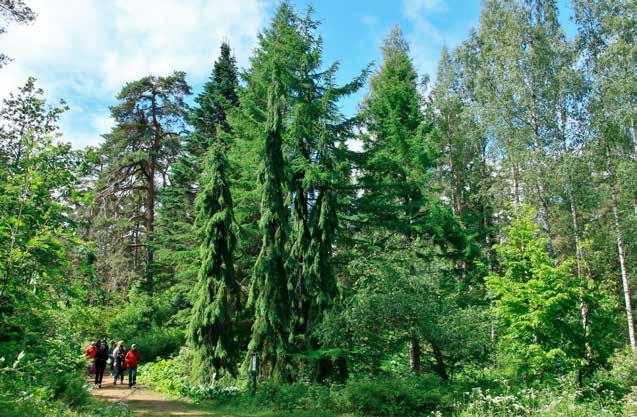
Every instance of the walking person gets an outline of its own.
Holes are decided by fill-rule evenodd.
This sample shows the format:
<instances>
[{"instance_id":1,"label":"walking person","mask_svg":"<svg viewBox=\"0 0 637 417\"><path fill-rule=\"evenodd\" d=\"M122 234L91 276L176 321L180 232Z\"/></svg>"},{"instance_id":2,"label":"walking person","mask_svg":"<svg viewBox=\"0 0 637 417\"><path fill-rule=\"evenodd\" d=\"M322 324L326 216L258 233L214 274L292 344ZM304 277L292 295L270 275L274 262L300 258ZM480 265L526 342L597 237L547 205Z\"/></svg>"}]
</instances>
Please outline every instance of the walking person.
<instances>
[{"instance_id":1,"label":"walking person","mask_svg":"<svg viewBox=\"0 0 637 417\"><path fill-rule=\"evenodd\" d=\"M131 345L131 350L126 354L125 359L125 364L128 371L128 380L129 388L136 384L137 367L140 360L140 354L135 343Z\"/></svg>"},{"instance_id":2,"label":"walking person","mask_svg":"<svg viewBox=\"0 0 637 417\"><path fill-rule=\"evenodd\" d=\"M107 342L104 340L100 342L99 347L95 356L95 383L100 389L102 384L104 371L105 371L109 355Z\"/></svg>"},{"instance_id":3,"label":"walking person","mask_svg":"<svg viewBox=\"0 0 637 417\"><path fill-rule=\"evenodd\" d=\"M91 342L89 346L87 348L85 352L85 358L88 360L87 365L87 372L89 377L92 377L94 374L94 360L98 349L95 342Z\"/></svg>"},{"instance_id":4,"label":"walking person","mask_svg":"<svg viewBox=\"0 0 637 417\"><path fill-rule=\"evenodd\" d=\"M114 383L116 386L118 378L121 384L123 384L125 365L126 350L124 345L124 341L119 341L113 352L114 362Z\"/></svg>"},{"instance_id":5,"label":"walking person","mask_svg":"<svg viewBox=\"0 0 637 417\"><path fill-rule=\"evenodd\" d=\"M109 357L108 361L110 374L112 376L114 376L114 354L113 356L114 351L117 346L116 342L113 340L109 349Z\"/></svg>"}]
</instances>

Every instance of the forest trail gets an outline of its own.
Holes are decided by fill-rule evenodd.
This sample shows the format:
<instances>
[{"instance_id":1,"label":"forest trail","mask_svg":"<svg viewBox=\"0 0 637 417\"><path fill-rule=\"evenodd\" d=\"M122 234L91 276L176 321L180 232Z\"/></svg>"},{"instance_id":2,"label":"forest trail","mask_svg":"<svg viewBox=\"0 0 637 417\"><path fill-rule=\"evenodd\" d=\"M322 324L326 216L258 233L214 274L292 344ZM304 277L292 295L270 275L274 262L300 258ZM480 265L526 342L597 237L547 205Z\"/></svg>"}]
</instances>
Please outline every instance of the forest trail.
<instances>
[{"instance_id":1,"label":"forest trail","mask_svg":"<svg viewBox=\"0 0 637 417\"><path fill-rule=\"evenodd\" d=\"M114 385L111 383L103 384L103 388L92 390L92 394L97 398L112 402L122 402L127 405L136 417L170 417L175 416L198 417L210 417L237 416L231 413L206 410L184 400L172 399L168 399L163 395L141 385L138 385L131 389L126 385Z\"/></svg>"}]
</instances>

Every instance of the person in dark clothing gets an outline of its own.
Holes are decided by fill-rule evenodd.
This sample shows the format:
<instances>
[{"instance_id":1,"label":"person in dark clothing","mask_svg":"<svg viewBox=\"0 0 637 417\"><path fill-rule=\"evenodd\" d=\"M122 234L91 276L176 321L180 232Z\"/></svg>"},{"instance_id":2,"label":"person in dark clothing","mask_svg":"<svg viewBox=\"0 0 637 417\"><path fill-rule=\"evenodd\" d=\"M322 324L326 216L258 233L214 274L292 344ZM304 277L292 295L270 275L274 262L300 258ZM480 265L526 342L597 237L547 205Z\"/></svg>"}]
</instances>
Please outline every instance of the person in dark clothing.
<instances>
[{"instance_id":1,"label":"person in dark clothing","mask_svg":"<svg viewBox=\"0 0 637 417\"><path fill-rule=\"evenodd\" d=\"M101 341L97 352L95 358L95 383L100 389L102 383L104 371L105 371L107 363L109 357L109 353L108 346L106 341Z\"/></svg>"},{"instance_id":2,"label":"person in dark clothing","mask_svg":"<svg viewBox=\"0 0 637 417\"><path fill-rule=\"evenodd\" d=\"M113 352L114 364L114 384L116 385L119 378L122 385L123 383L124 374L125 366L125 359L127 352L124 345L124 341L119 341Z\"/></svg>"}]
</instances>

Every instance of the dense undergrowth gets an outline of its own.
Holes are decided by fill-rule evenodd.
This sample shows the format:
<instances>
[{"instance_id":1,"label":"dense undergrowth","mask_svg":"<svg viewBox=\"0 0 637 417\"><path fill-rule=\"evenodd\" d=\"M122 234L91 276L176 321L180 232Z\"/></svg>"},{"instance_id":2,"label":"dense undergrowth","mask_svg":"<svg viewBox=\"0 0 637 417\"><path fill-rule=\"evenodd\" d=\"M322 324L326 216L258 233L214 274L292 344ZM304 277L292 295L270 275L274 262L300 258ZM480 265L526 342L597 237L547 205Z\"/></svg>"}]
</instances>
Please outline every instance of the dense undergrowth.
<instances>
[{"instance_id":1,"label":"dense undergrowth","mask_svg":"<svg viewBox=\"0 0 637 417\"><path fill-rule=\"evenodd\" d=\"M60 340L44 338L40 340L38 345L32 345L31 349L14 355L14 344L0 344L0 415L4 417L90 417L98 415L102 417L125 417L130 415L126 406L119 404L107 404L92 398L87 388L87 382L82 376L84 363L74 346Z\"/></svg>"},{"instance_id":2,"label":"dense undergrowth","mask_svg":"<svg viewBox=\"0 0 637 417\"><path fill-rule=\"evenodd\" d=\"M630 352L618 352L612 359L609 369L598 372L582 387L576 383L576 374L564 377L547 386L524 389L523 384L515 385L510 381L496 378L492 373L487 380L480 381L462 376L450 383L432 375L394 374L389 373L372 377L351 377L345 384L319 384L307 382L284 384L262 381L254 394L244 379L221 378L215 387L190 381L188 374L187 354L143 365L140 370L140 380L164 393L231 409L270 410L285 412L315 412L319 415L345 415L390 417L402 416L513 417L613 417L634 416L637 411L637 362Z\"/></svg>"}]
</instances>

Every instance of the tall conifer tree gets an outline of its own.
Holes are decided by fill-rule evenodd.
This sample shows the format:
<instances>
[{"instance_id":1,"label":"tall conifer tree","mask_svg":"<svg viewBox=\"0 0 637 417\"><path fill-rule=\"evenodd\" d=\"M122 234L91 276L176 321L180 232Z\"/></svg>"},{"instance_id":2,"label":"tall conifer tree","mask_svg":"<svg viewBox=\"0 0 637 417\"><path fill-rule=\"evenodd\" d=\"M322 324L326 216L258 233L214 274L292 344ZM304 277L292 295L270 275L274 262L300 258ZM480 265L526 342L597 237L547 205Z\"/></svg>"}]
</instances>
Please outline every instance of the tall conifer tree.
<instances>
[{"instance_id":1,"label":"tall conifer tree","mask_svg":"<svg viewBox=\"0 0 637 417\"><path fill-rule=\"evenodd\" d=\"M361 224L370 229L366 235L372 245L387 250L414 249L431 241L447 249L450 254L459 255L464 248L464 236L459 224L451 211L437 200L431 191L432 180L431 171L434 165L434 152L430 138L431 125L426 120L423 111L423 101L420 93L418 76L409 55L409 48L399 27L394 27L382 46L383 63L378 71L372 76L369 94L362 103L360 116L365 132L362 136L363 150L359 183L362 192L357 201L358 219ZM410 337L409 345L411 367L415 371L420 371L420 338L415 330Z\"/></svg>"},{"instance_id":2,"label":"tall conifer tree","mask_svg":"<svg viewBox=\"0 0 637 417\"><path fill-rule=\"evenodd\" d=\"M170 169L170 185L162 189L157 228L157 255L158 273L162 275L162 281L184 285L183 292L189 290L191 282L196 279L198 272L198 240L193 229L196 214L195 197L203 185L199 185L199 178L204 168L204 160L208 149L220 133L228 130L227 113L238 104L238 79L236 63L230 47L227 43L222 43L220 50L220 54L215 62L208 81L203 85L203 90L195 99L195 103L189 115L189 122L194 127L194 131L184 136L181 144L180 155Z\"/></svg>"},{"instance_id":3,"label":"tall conifer tree","mask_svg":"<svg viewBox=\"0 0 637 417\"><path fill-rule=\"evenodd\" d=\"M206 368L211 367L218 371L224 369L235 375L239 348L236 338L236 325L233 321L236 317L240 297L238 284L236 280L233 255L236 242L234 227L233 205L227 175L226 145L218 138L210 147L201 181L202 189L196 200L197 215L196 224L201 245L200 252L201 261L194 305L188 332L188 337L196 352L200 363ZM204 372L205 378L211 374Z\"/></svg>"}]
</instances>

